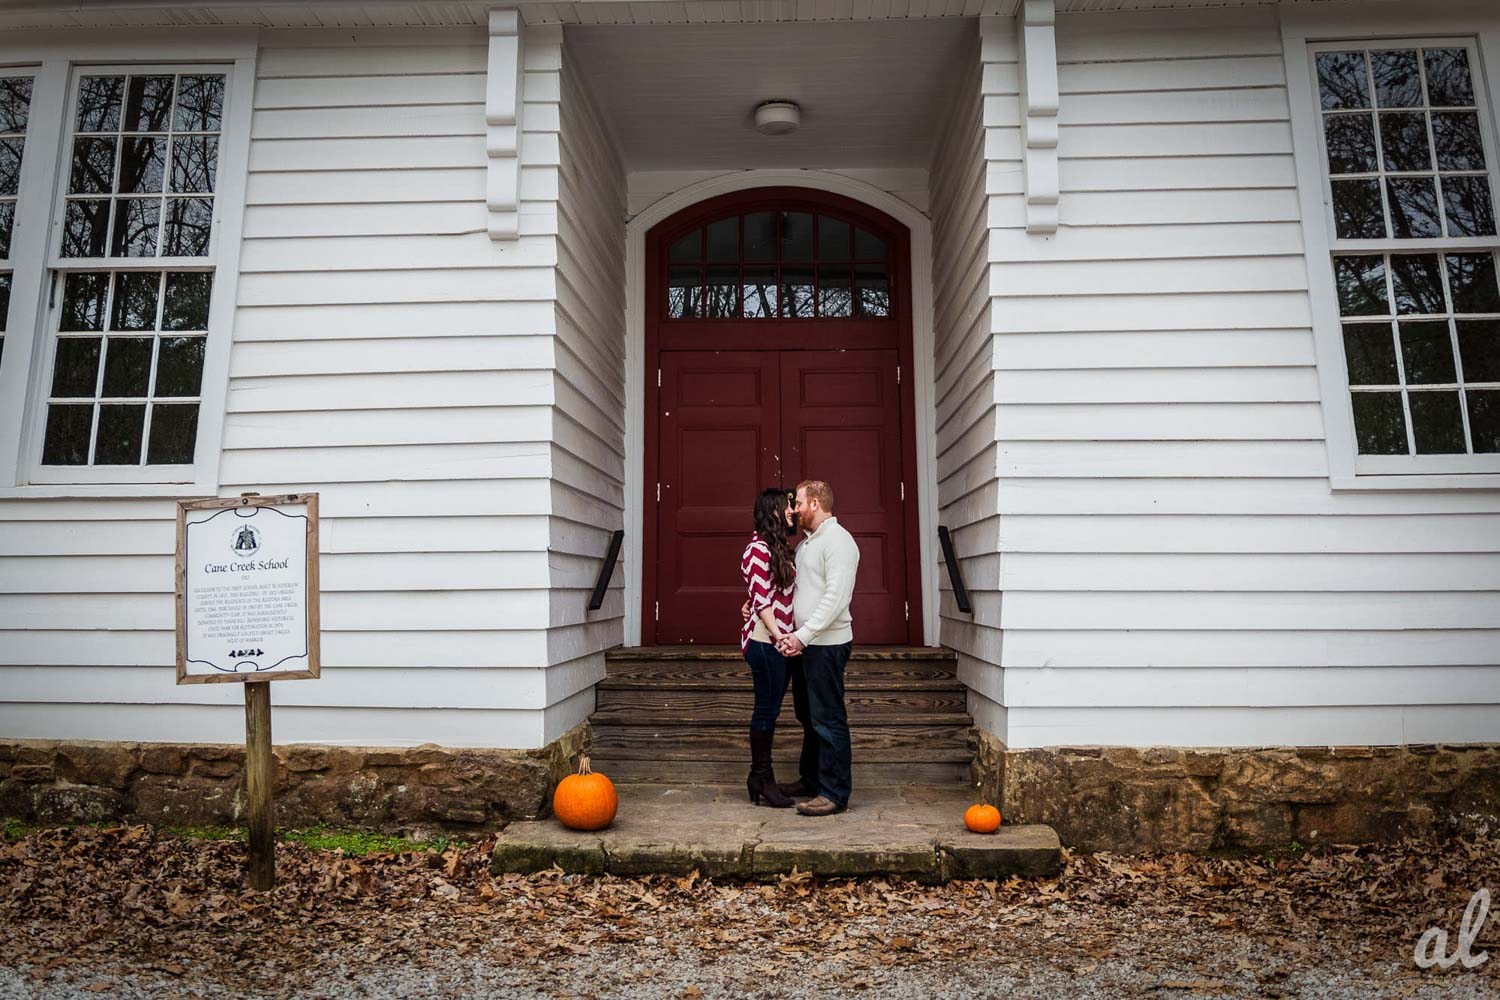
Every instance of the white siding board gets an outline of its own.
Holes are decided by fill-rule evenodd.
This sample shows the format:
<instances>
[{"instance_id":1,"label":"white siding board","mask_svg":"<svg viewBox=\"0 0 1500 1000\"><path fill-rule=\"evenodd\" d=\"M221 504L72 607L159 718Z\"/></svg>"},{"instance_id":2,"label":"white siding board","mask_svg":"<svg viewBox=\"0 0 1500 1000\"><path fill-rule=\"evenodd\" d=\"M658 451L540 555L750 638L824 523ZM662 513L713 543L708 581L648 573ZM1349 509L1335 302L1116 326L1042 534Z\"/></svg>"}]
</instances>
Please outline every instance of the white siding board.
<instances>
[{"instance_id":1,"label":"white siding board","mask_svg":"<svg viewBox=\"0 0 1500 1000\"><path fill-rule=\"evenodd\" d=\"M337 171L345 169L466 168L484 160L486 142L481 134L447 137L313 138L253 142L249 155L249 167L252 175L275 171Z\"/></svg>"}]
</instances>

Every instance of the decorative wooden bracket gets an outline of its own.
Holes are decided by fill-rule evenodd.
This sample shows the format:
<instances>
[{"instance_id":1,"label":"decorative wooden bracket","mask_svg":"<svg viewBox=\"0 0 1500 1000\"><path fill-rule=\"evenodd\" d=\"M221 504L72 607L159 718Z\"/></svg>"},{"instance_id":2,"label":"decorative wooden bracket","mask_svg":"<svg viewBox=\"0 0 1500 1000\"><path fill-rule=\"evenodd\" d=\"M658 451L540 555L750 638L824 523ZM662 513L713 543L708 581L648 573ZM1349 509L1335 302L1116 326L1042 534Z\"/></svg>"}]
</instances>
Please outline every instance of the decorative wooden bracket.
<instances>
[{"instance_id":1,"label":"decorative wooden bracket","mask_svg":"<svg viewBox=\"0 0 1500 1000\"><path fill-rule=\"evenodd\" d=\"M1058 108L1059 92L1055 30L1056 17L1055 0L1025 0L1017 20L1020 76L1026 220L1026 232L1044 234L1056 233L1059 222Z\"/></svg>"},{"instance_id":2,"label":"decorative wooden bracket","mask_svg":"<svg viewBox=\"0 0 1500 1000\"><path fill-rule=\"evenodd\" d=\"M485 107L487 167L486 197L489 235L494 241L512 241L519 237L520 146L523 102L524 32L521 16L516 9L491 9L488 13L489 40Z\"/></svg>"}]
</instances>

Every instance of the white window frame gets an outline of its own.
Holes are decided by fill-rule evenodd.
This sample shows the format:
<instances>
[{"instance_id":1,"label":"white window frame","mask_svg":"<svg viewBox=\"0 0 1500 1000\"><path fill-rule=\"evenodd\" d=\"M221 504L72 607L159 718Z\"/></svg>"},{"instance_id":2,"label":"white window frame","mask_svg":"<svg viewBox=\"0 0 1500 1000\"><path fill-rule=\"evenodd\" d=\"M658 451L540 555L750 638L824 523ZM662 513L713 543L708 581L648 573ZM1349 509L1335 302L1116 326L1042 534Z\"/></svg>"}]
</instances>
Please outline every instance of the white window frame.
<instances>
[{"instance_id":1,"label":"white window frame","mask_svg":"<svg viewBox=\"0 0 1500 1000\"><path fill-rule=\"evenodd\" d=\"M13 267L11 317L4 367L0 372L0 497L95 496L211 496L217 494L241 243L258 36L254 28L172 32L39 32L0 42L0 68L26 67L34 70L32 105L12 250ZM58 257L76 78L85 73L201 69L225 73L226 90L209 258L129 258L104 261L109 270L203 269L206 263L214 268L194 462L191 466L42 466L41 459L57 312L61 296L60 272L76 268L80 261Z\"/></svg>"},{"instance_id":2,"label":"white window frame","mask_svg":"<svg viewBox=\"0 0 1500 1000\"><path fill-rule=\"evenodd\" d=\"M1464 45L1479 56L1472 64L1482 131L1488 147L1492 193L1500 214L1500 151L1493 111L1500 106L1500 16L1491 4L1462 4L1435 12L1430 5L1407 4L1326 11L1282 10L1282 32L1298 189L1331 486L1335 490L1435 490L1500 488L1500 455L1459 455L1363 456L1358 454L1332 262L1335 253L1364 251L1444 253L1500 248L1500 238L1405 240L1335 240L1319 98L1313 60L1316 51L1344 44L1353 47Z\"/></svg>"}]
</instances>

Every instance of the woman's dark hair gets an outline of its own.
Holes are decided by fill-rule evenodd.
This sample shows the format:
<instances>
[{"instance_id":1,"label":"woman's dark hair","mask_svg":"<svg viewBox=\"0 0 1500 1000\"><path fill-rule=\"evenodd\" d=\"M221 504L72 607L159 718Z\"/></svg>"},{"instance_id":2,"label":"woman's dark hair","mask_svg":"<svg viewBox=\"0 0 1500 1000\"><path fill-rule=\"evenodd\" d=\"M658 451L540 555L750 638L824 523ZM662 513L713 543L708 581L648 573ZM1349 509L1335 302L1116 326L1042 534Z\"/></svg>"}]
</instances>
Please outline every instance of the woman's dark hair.
<instances>
[{"instance_id":1,"label":"woman's dark hair","mask_svg":"<svg viewBox=\"0 0 1500 1000\"><path fill-rule=\"evenodd\" d=\"M786 512L788 501L786 490L774 487L763 490L757 497L753 512L754 529L770 550L770 573L774 585L781 590L789 586L795 581L795 563L787 538Z\"/></svg>"}]
</instances>

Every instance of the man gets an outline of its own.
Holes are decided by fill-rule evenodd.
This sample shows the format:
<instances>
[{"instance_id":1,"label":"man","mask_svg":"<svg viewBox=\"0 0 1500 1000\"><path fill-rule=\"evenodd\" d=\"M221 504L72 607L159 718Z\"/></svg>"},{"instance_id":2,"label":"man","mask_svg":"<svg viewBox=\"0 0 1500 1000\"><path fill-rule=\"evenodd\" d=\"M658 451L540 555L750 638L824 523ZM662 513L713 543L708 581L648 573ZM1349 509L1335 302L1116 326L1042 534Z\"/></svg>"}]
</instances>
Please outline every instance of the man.
<instances>
[{"instance_id":1,"label":"man","mask_svg":"<svg viewBox=\"0 0 1500 1000\"><path fill-rule=\"evenodd\" d=\"M851 791L851 748L845 702L844 679L853 639L850 607L859 560L858 544L834 517L834 495L828 483L811 479L797 485L794 508L799 527L806 533L796 552L797 578L793 601L793 619L797 627L778 647L786 657L801 657L800 681L805 685L805 700L810 726L804 728L803 783L812 778L806 765L812 756L808 742L815 739L817 796L796 806L801 814L821 817L845 810Z\"/></svg>"}]
</instances>

